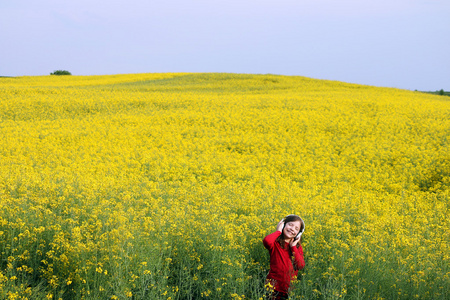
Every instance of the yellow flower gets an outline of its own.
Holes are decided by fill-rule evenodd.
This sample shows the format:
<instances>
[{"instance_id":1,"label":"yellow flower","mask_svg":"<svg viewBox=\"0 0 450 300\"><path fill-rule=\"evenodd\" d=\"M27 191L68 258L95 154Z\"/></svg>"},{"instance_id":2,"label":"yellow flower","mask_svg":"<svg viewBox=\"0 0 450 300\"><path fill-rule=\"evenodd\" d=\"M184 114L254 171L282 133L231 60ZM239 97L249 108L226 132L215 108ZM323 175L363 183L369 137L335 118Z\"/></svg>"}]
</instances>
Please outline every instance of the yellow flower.
<instances>
[{"instance_id":1,"label":"yellow flower","mask_svg":"<svg viewBox=\"0 0 450 300\"><path fill-rule=\"evenodd\" d=\"M376 291L422 298L439 297L448 285L449 275L444 265L450 258L448 200L450 188L450 168L448 143L450 104L448 99L424 93L311 79L297 76L168 73L164 74L134 74L107 76L43 76L0 78L0 135L2 139L0 154L0 233L5 259L5 269L0 272L0 288L8 298L30 296L29 287L21 287L20 278L29 274L57 289L63 283L81 297L89 298L107 286L126 297L135 291L175 298L188 292L183 288L202 285L202 297L230 295L237 300L247 296L236 291L251 290L255 280L263 280L269 264L261 239L274 230L278 221L287 214L299 213L307 223L301 244L307 257L307 265L293 286L306 284L314 297L342 297L352 293L368 299L382 298ZM21 291L10 290L8 282Z\"/></svg>"}]
</instances>

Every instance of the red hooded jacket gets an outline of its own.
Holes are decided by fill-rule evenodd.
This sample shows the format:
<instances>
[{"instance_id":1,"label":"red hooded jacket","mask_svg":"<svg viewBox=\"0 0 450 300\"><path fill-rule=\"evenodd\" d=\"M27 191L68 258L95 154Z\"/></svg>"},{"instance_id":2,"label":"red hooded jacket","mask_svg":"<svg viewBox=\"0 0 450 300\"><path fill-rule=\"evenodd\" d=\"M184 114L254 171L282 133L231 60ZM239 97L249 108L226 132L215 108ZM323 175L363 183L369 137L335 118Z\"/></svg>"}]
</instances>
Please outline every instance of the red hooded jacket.
<instances>
[{"instance_id":1,"label":"red hooded jacket","mask_svg":"<svg viewBox=\"0 0 450 300\"><path fill-rule=\"evenodd\" d=\"M279 243L275 241L281 234L280 230L266 236L263 240L264 247L267 248L270 254L270 270L266 278L273 284L276 291L288 293L291 279L297 276L299 270L303 269L305 265L302 246L298 243L297 246L291 247L286 241L283 249ZM291 256L295 257L293 262Z\"/></svg>"}]
</instances>

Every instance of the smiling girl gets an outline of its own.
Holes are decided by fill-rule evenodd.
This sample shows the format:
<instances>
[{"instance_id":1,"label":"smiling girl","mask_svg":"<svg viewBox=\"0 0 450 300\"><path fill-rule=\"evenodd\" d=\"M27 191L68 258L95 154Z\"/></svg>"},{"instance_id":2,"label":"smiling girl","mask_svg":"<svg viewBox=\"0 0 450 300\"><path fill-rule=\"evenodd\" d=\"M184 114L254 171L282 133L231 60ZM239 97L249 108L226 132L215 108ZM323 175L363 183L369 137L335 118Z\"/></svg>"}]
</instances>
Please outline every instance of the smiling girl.
<instances>
[{"instance_id":1,"label":"smiling girl","mask_svg":"<svg viewBox=\"0 0 450 300\"><path fill-rule=\"evenodd\" d=\"M273 300L284 299L288 299L289 295L289 288L291 280L297 276L299 270L303 269L305 265L304 259L303 250L300 244L301 238L305 225L302 219L296 215L289 215L282 219L278 224L275 232L266 236L263 241L264 246L268 249L270 256L270 270L267 276L266 285L269 291L268 299Z\"/></svg>"}]
</instances>

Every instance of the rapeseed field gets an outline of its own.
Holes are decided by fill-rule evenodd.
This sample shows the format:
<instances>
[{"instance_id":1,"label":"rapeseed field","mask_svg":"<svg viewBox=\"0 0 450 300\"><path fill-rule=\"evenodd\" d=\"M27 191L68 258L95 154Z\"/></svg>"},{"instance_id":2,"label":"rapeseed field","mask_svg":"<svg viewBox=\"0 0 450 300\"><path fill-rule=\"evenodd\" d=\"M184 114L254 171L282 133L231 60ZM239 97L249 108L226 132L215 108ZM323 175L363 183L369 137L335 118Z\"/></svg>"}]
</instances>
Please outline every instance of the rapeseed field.
<instances>
[{"instance_id":1,"label":"rapeseed field","mask_svg":"<svg viewBox=\"0 0 450 300\"><path fill-rule=\"evenodd\" d=\"M261 241L286 214L296 213L305 220L306 228L303 238L306 266L294 284L291 299L446 299L450 293L450 230L449 201L450 179L450 102L448 98L416 92L289 76L226 74L171 73L98 76L56 76L0 78L0 299L262 299L270 259Z\"/></svg>"}]
</instances>

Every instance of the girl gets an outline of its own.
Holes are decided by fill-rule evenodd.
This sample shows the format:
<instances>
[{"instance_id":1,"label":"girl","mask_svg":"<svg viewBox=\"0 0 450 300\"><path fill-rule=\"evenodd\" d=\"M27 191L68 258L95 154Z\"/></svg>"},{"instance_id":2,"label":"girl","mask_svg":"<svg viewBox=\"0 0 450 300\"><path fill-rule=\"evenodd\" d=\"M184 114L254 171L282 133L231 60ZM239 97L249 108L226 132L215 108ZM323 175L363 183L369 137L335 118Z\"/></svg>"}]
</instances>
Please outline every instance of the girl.
<instances>
[{"instance_id":1,"label":"girl","mask_svg":"<svg viewBox=\"0 0 450 300\"><path fill-rule=\"evenodd\" d=\"M265 248L267 248L270 254L270 270L267 276L266 283L266 287L268 287L270 300L288 299L289 288L291 280L297 276L299 270L303 269L305 265L304 259L303 250L300 244L301 236L305 228L303 220L298 215L289 215L282 219L278 224L275 232L266 236L263 241Z\"/></svg>"}]
</instances>

